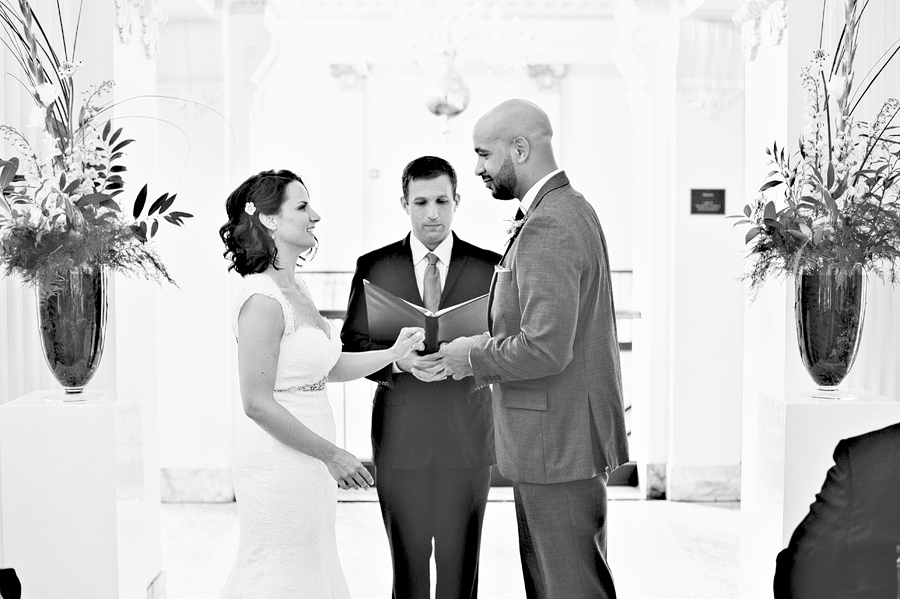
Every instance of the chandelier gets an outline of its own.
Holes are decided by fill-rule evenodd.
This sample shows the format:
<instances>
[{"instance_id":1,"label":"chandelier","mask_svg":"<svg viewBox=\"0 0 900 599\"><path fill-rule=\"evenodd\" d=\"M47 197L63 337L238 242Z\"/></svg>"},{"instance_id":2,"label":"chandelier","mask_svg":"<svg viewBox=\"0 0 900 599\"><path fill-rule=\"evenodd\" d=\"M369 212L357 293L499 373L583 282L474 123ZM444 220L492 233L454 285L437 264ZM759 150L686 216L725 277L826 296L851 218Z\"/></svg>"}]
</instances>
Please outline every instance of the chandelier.
<instances>
[{"instance_id":1,"label":"chandelier","mask_svg":"<svg viewBox=\"0 0 900 599\"><path fill-rule=\"evenodd\" d=\"M517 17L505 18L498 6L479 0L402 0L394 7L393 18L398 35L406 40L410 54L417 64L430 72L425 95L425 104L429 111L445 120L445 127L449 119L466 110L470 97L469 89L456 68L457 64L483 64L491 71L526 68L537 54L533 27L523 24Z\"/></svg>"}]
</instances>

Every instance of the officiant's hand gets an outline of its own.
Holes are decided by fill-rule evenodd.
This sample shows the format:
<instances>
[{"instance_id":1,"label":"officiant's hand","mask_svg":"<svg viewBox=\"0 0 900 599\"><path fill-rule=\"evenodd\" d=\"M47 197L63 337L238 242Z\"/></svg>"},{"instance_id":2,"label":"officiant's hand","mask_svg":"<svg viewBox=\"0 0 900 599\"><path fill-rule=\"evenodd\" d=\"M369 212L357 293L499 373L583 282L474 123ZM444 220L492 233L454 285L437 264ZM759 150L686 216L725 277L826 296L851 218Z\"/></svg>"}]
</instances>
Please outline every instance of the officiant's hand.
<instances>
[{"instance_id":1,"label":"officiant's hand","mask_svg":"<svg viewBox=\"0 0 900 599\"><path fill-rule=\"evenodd\" d=\"M397 339L391 349L395 357L393 361L397 362L407 357L411 352L424 350L424 345L425 333L423 328L419 327L406 327L401 329Z\"/></svg>"},{"instance_id":2,"label":"officiant's hand","mask_svg":"<svg viewBox=\"0 0 900 599\"><path fill-rule=\"evenodd\" d=\"M481 335L471 337L462 337L442 346L439 353L443 358L444 368L448 376L452 376L454 380L460 380L473 374L472 368L469 362L469 352L476 340L480 339Z\"/></svg>"},{"instance_id":3,"label":"officiant's hand","mask_svg":"<svg viewBox=\"0 0 900 599\"><path fill-rule=\"evenodd\" d=\"M396 362L396 364L399 369L412 374L418 379L424 382L431 382L444 380L447 376L444 370L443 358L437 353L422 356L412 353L405 358Z\"/></svg>"}]
</instances>

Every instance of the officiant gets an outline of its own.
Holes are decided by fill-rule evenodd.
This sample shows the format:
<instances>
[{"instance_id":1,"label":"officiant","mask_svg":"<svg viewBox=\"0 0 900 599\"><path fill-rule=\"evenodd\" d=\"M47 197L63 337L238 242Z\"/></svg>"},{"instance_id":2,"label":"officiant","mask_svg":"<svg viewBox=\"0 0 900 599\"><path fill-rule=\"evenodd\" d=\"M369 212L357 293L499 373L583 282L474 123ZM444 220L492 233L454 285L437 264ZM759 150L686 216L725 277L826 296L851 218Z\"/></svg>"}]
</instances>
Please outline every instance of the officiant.
<instances>
[{"instance_id":1,"label":"officiant","mask_svg":"<svg viewBox=\"0 0 900 599\"><path fill-rule=\"evenodd\" d=\"M490 484L490 466L495 463L490 388L474 389L470 380L456 381L445 376L437 354L412 355L367 377L377 382L372 417L372 439L377 492L392 557L394 599L427 599L430 595L430 561L433 540L436 566L436 598L477 598L478 563L483 517ZM455 305L487 293L499 255L461 240L451 229L454 215L460 204L455 169L444 159L425 155L410 162L403 170L400 204L410 221L412 231L405 238L359 257L353 281L341 338L345 351L366 351L387 346L370 337L363 280L369 281L407 301L433 311Z\"/></svg>"}]
</instances>

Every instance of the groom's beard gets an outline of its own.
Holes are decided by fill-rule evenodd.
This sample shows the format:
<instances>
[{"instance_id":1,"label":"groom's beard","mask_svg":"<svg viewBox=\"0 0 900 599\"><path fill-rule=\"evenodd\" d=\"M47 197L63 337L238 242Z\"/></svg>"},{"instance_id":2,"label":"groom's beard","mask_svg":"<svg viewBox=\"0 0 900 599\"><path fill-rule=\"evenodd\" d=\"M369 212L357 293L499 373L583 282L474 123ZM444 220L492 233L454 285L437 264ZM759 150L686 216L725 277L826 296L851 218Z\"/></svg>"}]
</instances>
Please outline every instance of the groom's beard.
<instances>
[{"instance_id":1,"label":"groom's beard","mask_svg":"<svg viewBox=\"0 0 900 599\"><path fill-rule=\"evenodd\" d=\"M517 186L517 177L513 163L512 158L508 155L496 176L491 177L494 184L492 192L493 197L497 199L506 200L515 198L515 190Z\"/></svg>"}]
</instances>

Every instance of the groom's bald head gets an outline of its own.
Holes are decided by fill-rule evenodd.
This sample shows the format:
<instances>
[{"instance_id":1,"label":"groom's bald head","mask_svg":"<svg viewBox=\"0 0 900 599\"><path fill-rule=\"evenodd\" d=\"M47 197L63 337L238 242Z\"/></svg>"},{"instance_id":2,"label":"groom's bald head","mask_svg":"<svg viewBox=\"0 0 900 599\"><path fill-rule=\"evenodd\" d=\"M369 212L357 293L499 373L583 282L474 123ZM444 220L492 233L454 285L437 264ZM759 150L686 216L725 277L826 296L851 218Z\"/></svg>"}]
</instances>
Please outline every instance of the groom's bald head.
<instances>
[{"instance_id":1,"label":"groom's bald head","mask_svg":"<svg viewBox=\"0 0 900 599\"><path fill-rule=\"evenodd\" d=\"M498 184L502 189L493 188L495 197L507 196L521 198L528 189L545 175L557 169L551 144L552 126L546 113L534 103L521 99L512 99L503 102L487 112L477 122L473 131L473 139L476 153L486 158L480 160L475 172L488 182ZM502 165L497 169L492 169L489 156L502 155Z\"/></svg>"},{"instance_id":2,"label":"groom's bald head","mask_svg":"<svg viewBox=\"0 0 900 599\"><path fill-rule=\"evenodd\" d=\"M477 131L480 127L491 132L496 139L510 144L516 137L523 137L533 144L545 144L549 146L552 135L552 127L549 119L544 111L534 103L520 99L512 99L503 102L489 111L479 119L475 126Z\"/></svg>"}]
</instances>

